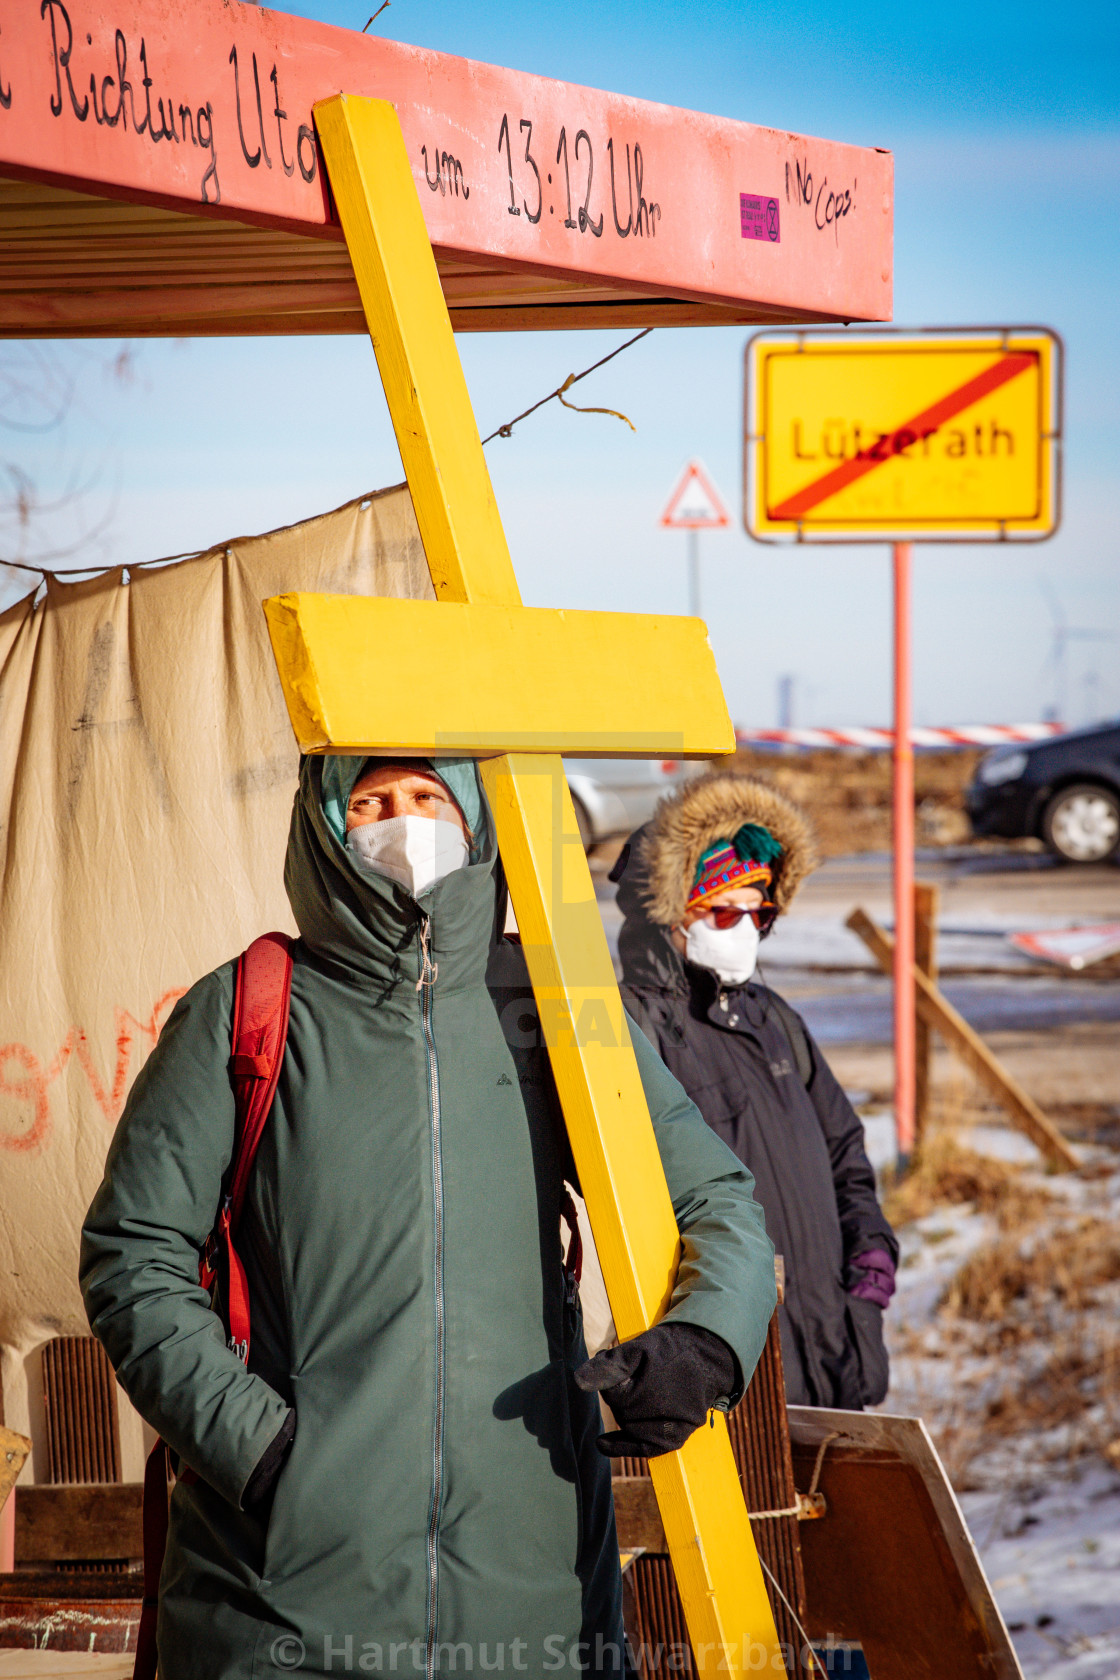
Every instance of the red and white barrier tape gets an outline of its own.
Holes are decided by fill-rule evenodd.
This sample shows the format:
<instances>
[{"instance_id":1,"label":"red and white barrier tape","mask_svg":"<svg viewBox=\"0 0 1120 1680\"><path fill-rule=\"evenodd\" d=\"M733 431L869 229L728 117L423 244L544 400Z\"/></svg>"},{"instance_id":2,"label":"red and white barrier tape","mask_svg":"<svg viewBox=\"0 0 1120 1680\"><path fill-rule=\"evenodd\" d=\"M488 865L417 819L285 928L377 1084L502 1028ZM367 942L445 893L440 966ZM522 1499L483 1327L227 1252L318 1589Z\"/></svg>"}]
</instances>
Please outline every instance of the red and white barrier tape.
<instances>
[{"instance_id":1,"label":"red and white barrier tape","mask_svg":"<svg viewBox=\"0 0 1120 1680\"><path fill-rule=\"evenodd\" d=\"M915 728L911 730L911 745L916 748L936 748L991 747L1009 743L1030 742L1066 733L1066 725L1057 723L958 726L950 728ZM756 730L738 729L735 737L740 745L790 745L806 748L859 748L873 751L890 750L894 743L894 731L880 728Z\"/></svg>"}]
</instances>

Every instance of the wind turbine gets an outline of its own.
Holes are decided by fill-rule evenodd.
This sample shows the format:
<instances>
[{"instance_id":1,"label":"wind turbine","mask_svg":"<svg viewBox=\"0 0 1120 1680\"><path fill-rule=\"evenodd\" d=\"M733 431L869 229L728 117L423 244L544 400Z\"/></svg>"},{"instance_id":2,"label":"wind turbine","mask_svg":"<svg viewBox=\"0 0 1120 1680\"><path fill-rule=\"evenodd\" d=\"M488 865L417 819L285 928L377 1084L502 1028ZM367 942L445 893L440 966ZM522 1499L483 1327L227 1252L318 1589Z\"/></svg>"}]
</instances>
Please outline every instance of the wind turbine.
<instances>
[{"instance_id":1,"label":"wind turbine","mask_svg":"<svg viewBox=\"0 0 1120 1680\"><path fill-rule=\"evenodd\" d=\"M1052 626L1051 646L1043 674L1052 673L1054 698L1051 706L1047 708L1047 721L1069 723L1066 715L1068 695L1068 650L1070 641L1093 642L1117 640L1117 633L1069 625L1058 595L1047 578L1041 576L1038 580L1040 589L1048 605Z\"/></svg>"}]
</instances>

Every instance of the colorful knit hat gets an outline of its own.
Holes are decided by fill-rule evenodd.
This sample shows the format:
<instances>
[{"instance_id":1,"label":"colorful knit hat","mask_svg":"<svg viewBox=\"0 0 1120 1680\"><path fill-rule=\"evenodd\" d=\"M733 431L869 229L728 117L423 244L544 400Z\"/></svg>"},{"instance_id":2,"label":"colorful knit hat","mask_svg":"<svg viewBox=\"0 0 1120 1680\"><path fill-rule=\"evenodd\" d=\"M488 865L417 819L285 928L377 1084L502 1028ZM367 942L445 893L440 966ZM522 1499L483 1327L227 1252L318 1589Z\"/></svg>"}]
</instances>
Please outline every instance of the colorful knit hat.
<instances>
[{"instance_id":1,"label":"colorful knit hat","mask_svg":"<svg viewBox=\"0 0 1120 1680\"><path fill-rule=\"evenodd\" d=\"M768 829L760 825L748 823L741 826L732 839L719 839L700 854L688 902L689 909L696 909L730 887L769 886L773 879L773 865L781 856L783 850Z\"/></svg>"}]
</instances>

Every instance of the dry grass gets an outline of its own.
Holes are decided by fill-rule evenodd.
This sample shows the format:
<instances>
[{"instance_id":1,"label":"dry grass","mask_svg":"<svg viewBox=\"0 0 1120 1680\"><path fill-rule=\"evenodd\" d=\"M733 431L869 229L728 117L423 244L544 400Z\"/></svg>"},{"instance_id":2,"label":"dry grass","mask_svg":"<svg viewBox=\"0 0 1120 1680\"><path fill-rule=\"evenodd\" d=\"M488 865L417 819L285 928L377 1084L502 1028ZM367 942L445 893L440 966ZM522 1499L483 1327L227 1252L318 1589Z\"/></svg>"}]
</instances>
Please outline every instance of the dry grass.
<instances>
[{"instance_id":1,"label":"dry grass","mask_svg":"<svg viewBox=\"0 0 1120 1680\"><path fill-rule=\"evenodd\" d=\"M892 1361L902 1356L908 1361L904 1399L895 1391L888 1397L887 1410L921 1417L931 1434L952 1486L959 1491L967 1491L983 1484L974 1476L974 1466L985 1445L984 1405L977 1403L975 1381L967 1351L950 1337L933 1337L924 1329L892 1336Z\"/></svg>"},{"instance_id":2,"label":"dry grass","mask_svg":"<svg viewBox=\"0 0 1120 1680\"><path fill-rule=\"evenodd\" d=\"M940 1129L932 1134L904 1177L891 1183L884 1198L884 1211L893 1226L903 1226L946 1205L973 1204L978 1211L994 1214L1002 1231L1016 1231L1037 1221L1051 1205L1052 1197L1043 1187L1025 1183L1021 1167L983 1155L962 1145L952 1129Z\"/></svg>"},{"instance_id":3,"label":"dry grass","mask_svg":"<svg viewBox=\"0 0 1120 1680\"><path fill-rule=\"evenodd\" d=\"M1020 1474L1037 1475L1039 1465L1070 1462L1097 1452L1120 1470L1120 1340L1116 1309L1120 1296L1120 1229L1104 1187L1072 1196L1069 1185L1044 1185L1037 1170L983 1155L959 1141L964 1128L986 1118L973 1093L963 1086L942 1090L936 1124L907 1176L888 1188L883 1207L897 1227L956 1205L987 1215L991 1237L959 1266L942 1295L935 1318L895 1340L894 1351L905 1364L906 1407L924 1415L954 1486L961 1490L1008 1485Z\"/></svg>"},{"instance_id":4,"label":"dry grass","mask_svg":"<svg viewBox=\"0 0 1120 1680\"><path fill-rule=\"evenodd\" d=\"M1086 1424L1086 1414L1100 1407L1101 1415L1087 1428L1095 1447L1106 1454L1120 1423L1120 1342L1113 1338L1098 1346L1092 1346L1084 1336L1072 1332L1067 1341L1054 1350L1041 1370L1028 1381L1009 1387L987 1405L985 1427L987 1434L1005 1437L1014 1436L1026 1430L1047 1430L1062 1426Z\"/></svg>"},{"instance_id":5,"label":"dry grass","mask_svg":"<svg viewBox=\"0 0 1120 1680\"><path fill-rule=\"evenodd\" d=\"M1046 1308L1057 1305L1065 1313L1083 1311L1094 1303L1095 1290L1120 1278L1120 1232L1111 1221L1088 1215L1075 1224L1059 1226L1034 1243L1020 1233L1004 1235L973 1254L958 1270L941 1303L947 1311L974 1322L1013 1328L1040 1328ZM1017 1304L1027 1310L1012 1317Z\"/></svg>"}]
</instances>

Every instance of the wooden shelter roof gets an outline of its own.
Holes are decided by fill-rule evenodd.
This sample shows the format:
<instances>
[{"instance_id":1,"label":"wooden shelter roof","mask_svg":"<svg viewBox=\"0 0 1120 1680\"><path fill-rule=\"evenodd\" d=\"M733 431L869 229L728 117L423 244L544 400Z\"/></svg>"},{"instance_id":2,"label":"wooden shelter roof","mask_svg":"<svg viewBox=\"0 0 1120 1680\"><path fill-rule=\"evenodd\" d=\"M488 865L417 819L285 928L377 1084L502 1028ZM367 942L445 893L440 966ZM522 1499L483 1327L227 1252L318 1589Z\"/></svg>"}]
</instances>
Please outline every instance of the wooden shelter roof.
<instances>
[{"instance_id":1,"label":"wooden shelter roof","mask_svg":"<svg viewBox=\"0 0 1120 1680\"><path fill-rule=\"evenodd\" d=\"M47 0L6 13L0 40L0 337L365 332L365 319L319 157L311 105L338 90L392 99L398 111L454 325L461 331L623 325L890 319L894 172L890 154L696 114L418 49L227 0L193 0L188 13L168 0Z\"/></svg>"}]
</instances>

